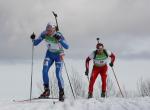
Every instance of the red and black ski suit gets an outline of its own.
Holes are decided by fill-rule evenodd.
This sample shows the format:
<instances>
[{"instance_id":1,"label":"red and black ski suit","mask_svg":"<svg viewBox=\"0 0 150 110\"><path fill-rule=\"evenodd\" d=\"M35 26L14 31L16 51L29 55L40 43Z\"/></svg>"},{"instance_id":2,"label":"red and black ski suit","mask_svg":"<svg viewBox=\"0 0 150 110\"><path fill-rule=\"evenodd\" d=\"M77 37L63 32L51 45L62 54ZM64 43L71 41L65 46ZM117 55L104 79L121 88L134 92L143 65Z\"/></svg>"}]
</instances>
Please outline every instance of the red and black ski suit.
<instances>
[{"instance_id":1,"label":"red and black ski suit","mask_svg":"<svg viewBox=\"0 0 150 110\"><path fill-rule=\"evenodd\" d=\"M112 58L111 59L111 63L114 63L115 57L115 55L113 53L106 50L103 51L106 51L101 54L101 55L99 54L98 56L95 50L91 55L87 57L86 62L86 69L90 70L89 69L89 62L92 58L94 63L90 79L89 88L89 93L91 93L92 95L93 91L93 86L97 77L100 73L101 77L102 83L102 91L105 92L106 90L106 85L107 71L107 67L108 69L107 64L108 57Z\"/></svg>"}]
</instances>

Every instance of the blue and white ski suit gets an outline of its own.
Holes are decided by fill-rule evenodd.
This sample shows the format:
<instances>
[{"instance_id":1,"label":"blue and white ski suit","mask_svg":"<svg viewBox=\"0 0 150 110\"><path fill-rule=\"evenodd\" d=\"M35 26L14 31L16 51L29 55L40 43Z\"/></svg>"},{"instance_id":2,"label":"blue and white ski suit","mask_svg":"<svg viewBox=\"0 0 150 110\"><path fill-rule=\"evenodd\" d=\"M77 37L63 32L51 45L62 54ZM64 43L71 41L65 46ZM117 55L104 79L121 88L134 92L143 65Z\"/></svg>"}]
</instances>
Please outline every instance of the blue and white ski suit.
<instances>
[{"instance_id":1,"label":"blue and white ski suit","mask_svg":"<svg viewBox=\"0 0 150 110\"><path fill-rule=\"evenodd\" d=\"M43 75L43 79L44 85L45 87L49 87L49 80L48 73L49 69L52 65L54 62L55 60L56 74L56 75L58 82L59 89L63 89L64 87L64 82L62 76L63 59L62 58L64 54L64 52L63 48L68 49L69 47L69 46L63 36L60 32L56 32L53 36L49 36L45 33L47 32L46 31L42 32L40 36L36 39L33 40L33 42L34 46L38 45L42 40L45 40L47 44L48 49L47 50L43 65L43 69L42 71ZM59 41L54 37L53 37L55 34L59 36L60 36L60 40Z\"/></svg>"}]
</instances>

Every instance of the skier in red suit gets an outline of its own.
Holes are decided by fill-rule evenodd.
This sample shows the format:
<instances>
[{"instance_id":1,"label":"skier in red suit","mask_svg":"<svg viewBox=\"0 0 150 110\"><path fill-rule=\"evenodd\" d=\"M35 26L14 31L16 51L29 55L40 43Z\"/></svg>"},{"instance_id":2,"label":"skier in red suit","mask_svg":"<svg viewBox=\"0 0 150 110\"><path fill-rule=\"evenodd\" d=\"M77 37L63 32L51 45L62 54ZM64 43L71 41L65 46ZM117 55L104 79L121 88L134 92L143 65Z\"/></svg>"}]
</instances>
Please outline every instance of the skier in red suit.
<instances>
[{"instance_id":1,"label":"skier in red suit","mask_svg":"<svg viewBox=\"0 0 150 110\"><path fill-rule=\"evenodd\" d=\"M104 50L104 46L103 44L98 42L98 44L96 46L96 50L91 53L91 55L89 55L86 59L86 68L85 75L89 76L88 75L89 71L89 62L92 58L93 62L93 65L94 63L90 79L89 85L88 98L92 98L93 96L93 87L96 79L99 74L100 74L102 82L102 88L101 97L105 97L106 93L106 85L107 73L108 65L107 67L108 58L112 59L111 60L109 64L112 68L115 60L115 55L111 52L105 49Z\"/></svg>"}]
</instances>

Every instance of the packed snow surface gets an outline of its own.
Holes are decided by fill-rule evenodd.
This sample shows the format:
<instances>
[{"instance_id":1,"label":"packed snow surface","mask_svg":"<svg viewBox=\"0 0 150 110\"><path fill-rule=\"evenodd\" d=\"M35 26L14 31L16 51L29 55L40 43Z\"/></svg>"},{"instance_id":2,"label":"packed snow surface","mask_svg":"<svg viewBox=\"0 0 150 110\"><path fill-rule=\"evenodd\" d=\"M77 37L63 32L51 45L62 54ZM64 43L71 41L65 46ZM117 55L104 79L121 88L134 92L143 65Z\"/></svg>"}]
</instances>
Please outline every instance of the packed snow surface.
<instances>
[{"instance_id":1,"label":"packed snow surface","mask_svg":"<svg viewBox=\"0 0 150 110\"><path fill-rule=\"evenodd\" d=\"M72 99L67 99L63 102L58 102L57 100L47 99L34 100L30 102L30 101L19 102L15 102L11 100L0 100L0 110L150 110L150 97L146 97L142 98L113 98L97 99L91 98L93 99L82 99L82 98L74 100ZM54 103L55 100L55 105Z\"/></svg>"}]
</instances>

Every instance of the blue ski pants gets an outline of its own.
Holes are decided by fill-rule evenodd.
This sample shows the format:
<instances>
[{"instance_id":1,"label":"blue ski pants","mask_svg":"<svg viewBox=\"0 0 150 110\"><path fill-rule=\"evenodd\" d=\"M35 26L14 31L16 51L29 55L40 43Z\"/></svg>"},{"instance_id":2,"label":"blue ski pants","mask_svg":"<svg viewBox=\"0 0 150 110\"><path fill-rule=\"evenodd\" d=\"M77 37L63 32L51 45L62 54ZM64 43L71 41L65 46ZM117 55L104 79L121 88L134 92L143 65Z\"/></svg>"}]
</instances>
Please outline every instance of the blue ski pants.
<instances>
[{"instance_id":1,"label":"blue ski pants","mask_svg":"<svg viewBox=\"0 0 150 110\"><path fill-rule=\"evenodd\" d=\"M62 77L62 72L63 62L61 58L60 54L56 53L53 53L49 51L47 51L44 61L43 66L43 72L42 70L43 75L43 79L44 85L49 86L49 77L48 72L53 63L55 62L55 63L56 71L55 69L56 76L58 83L59 90L64 88L64 81Z\"/></svg>"}]
</instances>

